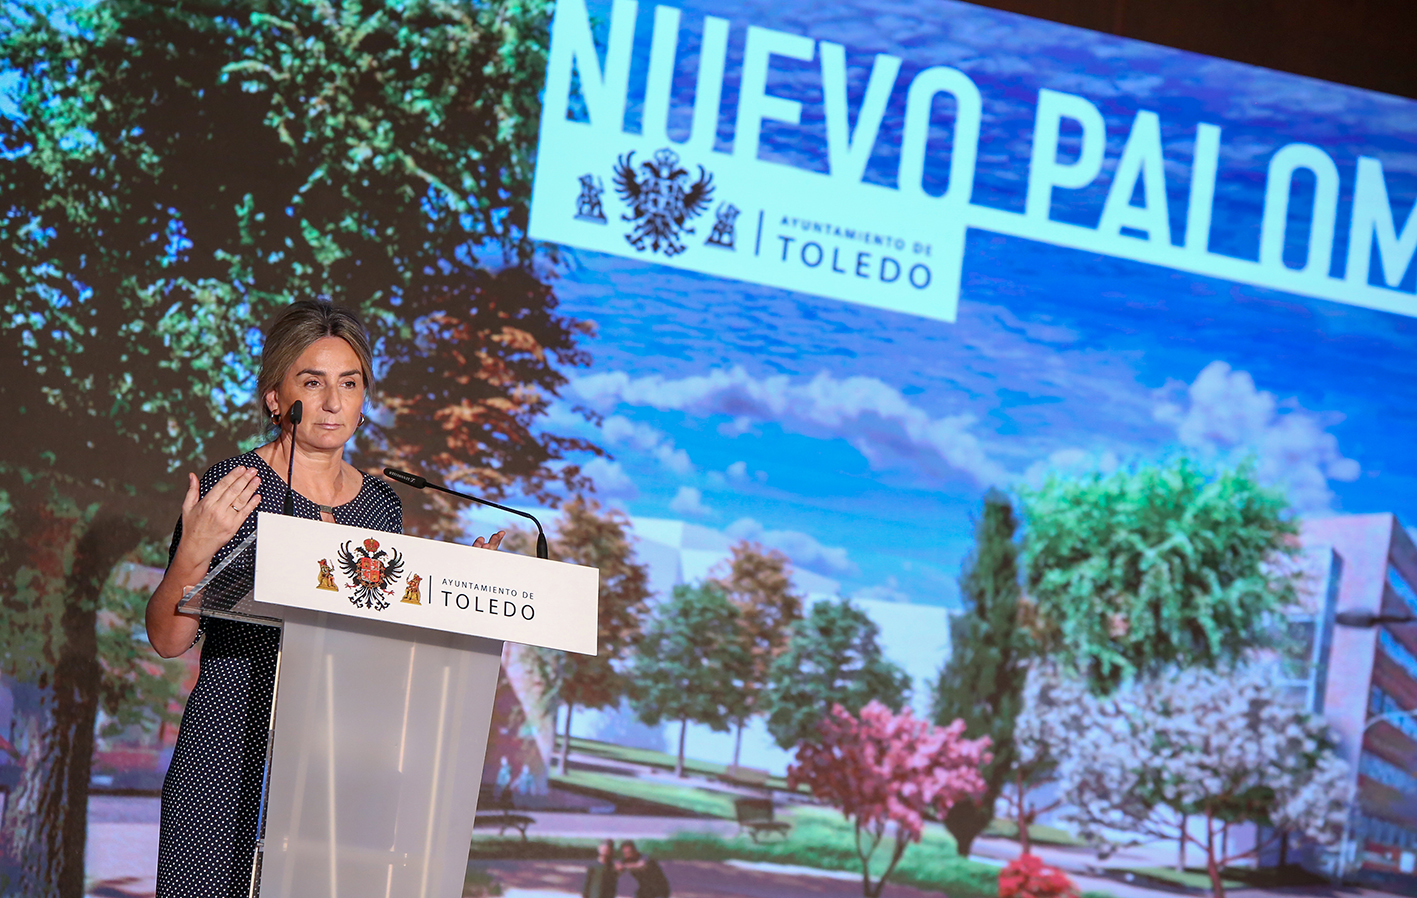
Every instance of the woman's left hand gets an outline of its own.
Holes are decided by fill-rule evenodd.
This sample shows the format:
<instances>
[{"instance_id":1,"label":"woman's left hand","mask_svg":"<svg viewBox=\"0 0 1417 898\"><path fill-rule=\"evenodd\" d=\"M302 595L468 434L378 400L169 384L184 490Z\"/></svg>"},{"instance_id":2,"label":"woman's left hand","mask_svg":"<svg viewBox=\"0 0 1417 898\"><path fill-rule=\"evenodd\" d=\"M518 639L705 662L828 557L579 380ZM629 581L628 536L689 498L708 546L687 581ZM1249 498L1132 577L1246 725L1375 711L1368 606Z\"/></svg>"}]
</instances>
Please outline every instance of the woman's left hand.
<instances>
[{"instance_id":1,"label":"woman's left hand","mask_svg":"<svg viewBox=\"0 0 1417 898\"><path fill-rule=\"evenodd\" d=\"M498 531L490 537L485 539L481 537L476 538L472 544L473 548L485 548L494 551L498 549L502 540L505 535L505 531Z\"/></svg>"}]
</instances>

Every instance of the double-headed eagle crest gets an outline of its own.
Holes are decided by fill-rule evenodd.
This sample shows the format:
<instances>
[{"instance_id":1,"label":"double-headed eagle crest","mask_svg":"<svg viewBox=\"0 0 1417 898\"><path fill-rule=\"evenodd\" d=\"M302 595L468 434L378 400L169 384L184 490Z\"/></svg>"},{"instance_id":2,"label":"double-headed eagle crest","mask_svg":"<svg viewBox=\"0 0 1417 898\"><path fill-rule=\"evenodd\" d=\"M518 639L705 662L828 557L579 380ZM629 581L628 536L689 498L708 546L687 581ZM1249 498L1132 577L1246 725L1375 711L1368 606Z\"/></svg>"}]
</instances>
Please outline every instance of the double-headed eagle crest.
<instances>
[{"instance_id":1,"label":"double-headed eagle crest","mask_svg":"<svg viewBox=\"0 0 1417 898\"><path fill-rule=\"evenodd\" d=\"M689 170L679 166L679 156L667 147L655 151L651 160L642 162L635 171L632 151L620 157L615 168L614 179L617 193L632 209L622 216L623 220L637 223L625 239L638 250L644 250L647 242L651 251L674 257L686 248L679 238L681 233L695 233L685 222L706 210L713 193L712 177L700 164L698 180L689 184Z\"/></svg>"},{"instance_id":2,"label":"double-headed eagle crest","mask_svg":"<svg viewBox=\"0 0 1417 898\"><path fill-rule=\"evenodd\" d=\"M376 539L368 538L351 552L351 541L347 541L336 553L341 570L351 578L353 593L349 598L356 607L382 611L389 606L388 596L403 570L403 557L396 549L383 550Z\"/></svg>"}]
</instances>

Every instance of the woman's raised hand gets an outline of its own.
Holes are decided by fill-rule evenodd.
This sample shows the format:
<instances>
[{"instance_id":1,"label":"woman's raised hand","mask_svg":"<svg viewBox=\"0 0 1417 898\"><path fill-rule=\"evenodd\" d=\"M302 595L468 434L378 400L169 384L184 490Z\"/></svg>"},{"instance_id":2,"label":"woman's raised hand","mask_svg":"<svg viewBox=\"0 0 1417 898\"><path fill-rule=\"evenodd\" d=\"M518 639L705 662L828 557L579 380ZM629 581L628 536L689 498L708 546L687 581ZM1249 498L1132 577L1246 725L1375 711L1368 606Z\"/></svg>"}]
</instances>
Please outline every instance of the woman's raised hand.
<instances>
[{"instance_id":1,"label":"woman's raised hand","mask_svg":"<svg viewBox=\"0 0 1417 898\"><path fill-rule=\"evenodd\" d=\"M182 536L179 548L189 559L198 564L209 562L216 552L232 538L250 515L260 504L259 488L261 483L257 469L238 466L219 480L205 496L201 496L198 478L193 474L189 474L189 488L182 504Z\"/></svg>"},{"instance_id":2,"label":"woman's raised hand","mask_svg":"<svg viewBox=\"0 0 1417 898\"><path fill-rule=\"evenodd\" d=\"M488 538L477 537L472 544L472 547L479 548L484 548L496 551L505 535L505 531L498 531Z\"/></svg>"}]
</instances>

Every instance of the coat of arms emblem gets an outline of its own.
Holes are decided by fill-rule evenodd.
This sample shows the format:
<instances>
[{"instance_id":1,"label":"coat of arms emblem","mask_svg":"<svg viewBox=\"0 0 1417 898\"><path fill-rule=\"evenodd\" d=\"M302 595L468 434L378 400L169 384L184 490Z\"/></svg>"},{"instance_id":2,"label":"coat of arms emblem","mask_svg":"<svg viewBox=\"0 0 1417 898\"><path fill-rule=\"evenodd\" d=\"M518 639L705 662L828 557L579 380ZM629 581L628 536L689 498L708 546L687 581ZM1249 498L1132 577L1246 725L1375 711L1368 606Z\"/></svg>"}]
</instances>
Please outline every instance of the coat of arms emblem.
<instances>
[{"instance_id":1,"label":"coat of arms emblem","mask_svg":"<svg viewBox=\"0 0 1417 898\"><path fill-rule=\"evenodd\" d=\"M713 192L712 176L698 165L698 179L691 184L689 171L679 165L679 156L667 147L654 152L652 159L641 163L636 171L632 151L618 158L614 176L617 194L630 206L631 211L621 216L623 220L635 222L635 226L625 239L638 250L649 249L672 257L685 250L685 245L679 240L682 233L695 233L686 221L700 214L707 208Z\"/></svg>"},{"instance_id":2,"label":"coat of arms emblem","mask_svg":"<svg viewBox=\"0 0 1417 898\"><path fill-rule=\"evenodd\" d=\"M401 601L408 604L421 605L421 593L420 589L421 575L417 574L413 574L407 581L405 591Z\"/></svg>"},{"instance_id":3,"label":"coat of arms emblem","mask_svg":"<svg viewBox=\"0 0 1417 898\"><path fill-rule=\"evenodd\" d=\"M403 570L403 557L396 549L382 550L378 541L372 538L368 538L351 551L351 541L347 541L338 551L337 556L341 570L352 579L353 594L349 598L356 607L384 611L389 605L388 597Z\"/></svg>"}]
</instances>

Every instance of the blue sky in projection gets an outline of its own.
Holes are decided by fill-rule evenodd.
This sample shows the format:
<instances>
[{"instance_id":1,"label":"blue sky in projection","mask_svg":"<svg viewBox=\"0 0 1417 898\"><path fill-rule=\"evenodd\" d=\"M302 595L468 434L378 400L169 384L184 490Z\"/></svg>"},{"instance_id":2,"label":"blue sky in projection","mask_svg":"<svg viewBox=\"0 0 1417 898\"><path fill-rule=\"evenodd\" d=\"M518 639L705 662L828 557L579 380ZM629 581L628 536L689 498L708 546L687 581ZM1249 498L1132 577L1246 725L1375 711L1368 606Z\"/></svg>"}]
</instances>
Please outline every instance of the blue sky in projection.
<instances>
[{"instance_id":1,"label":"blue sky in projection","mask_svg":"<svg viewBox=\"0 0 1417 898\"><path fill-rule=\"evenodd\" d=\"M971 517L990 483L1013 489L1053 471L1086 472L1183 452L1224 462L1250 455L1304 514L1392 511L1417 524L1416 416L1417 321L976 231L968 239L959 319L952 325L580 251L557 285L566 312L597 322L591 369L576 372L554 423L572 427L569 403L581 402L606 416L603 429L585 429L615 456L589 465L601 494L639 516L677 518L781 547L801 566L840 582L843 594L953 604L959 565L971 542ZM929 64L958 66L978 84L985 99L975 203L1022 209L1036 92L1044 86L1085 95L1108 120L1108 162L1090 188L1054 191L1054 218L1094 225L1132 116L1143 107L1161 114L1174 240L1182 238L1194 126L1203 120L1224 126L1211 250L1255 259L1266 166L1276 148L1297 140L1321 146L1336 160L1343 180L1333 271L1342 271L1354 167L1358 154L1381 158L1399 228L1417 195L1417 103L1187 54L955 3L935 2L929 16L916 4L759 3L685 4L685 30L697 30L702 12L734 21L719 132L719 148L729 147L744 26L750 22L848 45L853 116L876 51L906 60L867 177L891 184L908 77ZM801 127L767 124L760 156L812 169L825 154L817 65L777 60L768 91L806 103ZM697 37L681 37L670 132L686 133L696 68ZM642 90L652 6L642 4L627 126L634 129ZM1307 224L1299 215L1289 233L1291 265L1302 263ZM1300 177L1290 208L1307 210L1312 186ZM933 170L943 178L948 157L941 151ZM1409 269L1400 287L1410 292L1417 272Z\"/></svg>"}]
</instances>

